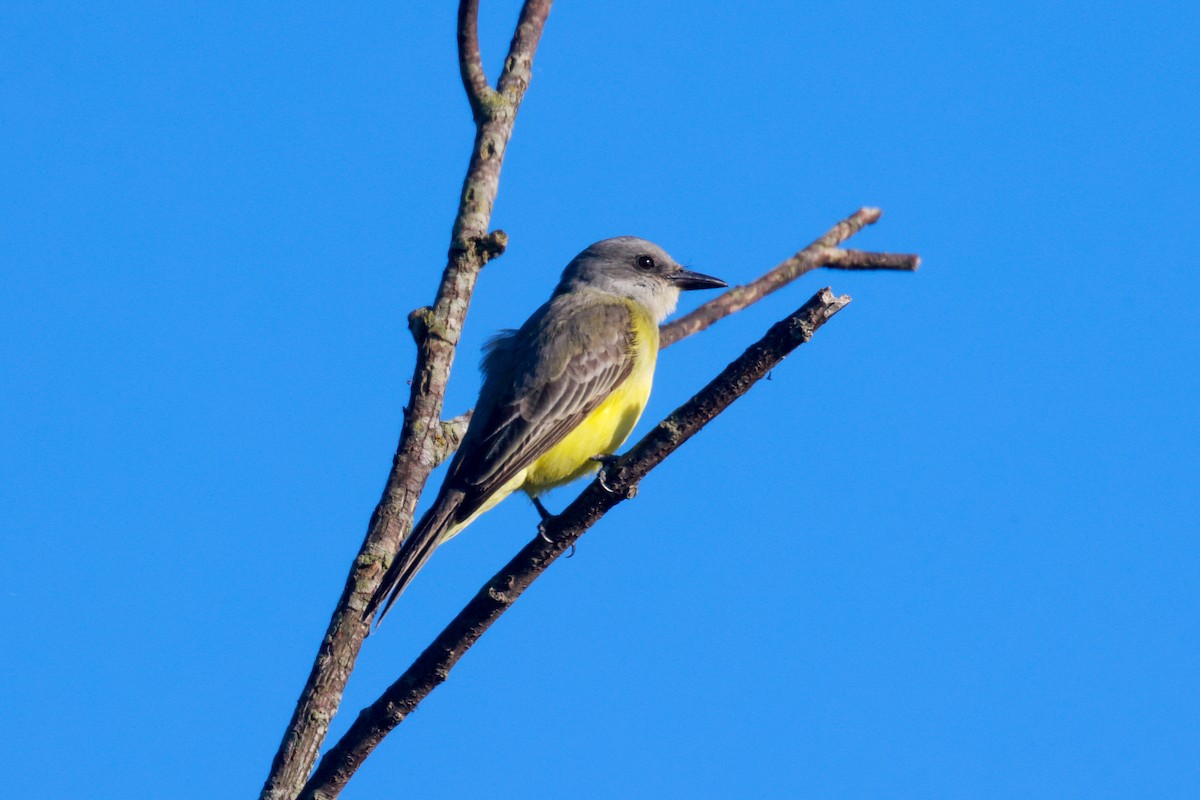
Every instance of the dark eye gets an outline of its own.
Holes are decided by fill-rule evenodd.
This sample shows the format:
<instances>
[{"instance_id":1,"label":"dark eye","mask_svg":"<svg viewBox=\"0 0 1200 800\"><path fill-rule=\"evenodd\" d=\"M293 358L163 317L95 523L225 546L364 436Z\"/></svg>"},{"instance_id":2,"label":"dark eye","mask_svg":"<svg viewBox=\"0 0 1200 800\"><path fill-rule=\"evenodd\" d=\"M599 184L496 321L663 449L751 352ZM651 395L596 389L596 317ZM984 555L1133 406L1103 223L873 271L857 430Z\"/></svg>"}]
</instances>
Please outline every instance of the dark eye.
<instances>
[{"instance_id":1,"label":"dark eye","mask_svg":"<svg viewBox=\"0 0 1200 800\"><path fill-rule=\"evenodd\" d=\"M642 255L637 258L635 263L638 268L644 270L652 270L655 266L655 260L650 256L646 255Z\"/></svg>"}]
</instances>

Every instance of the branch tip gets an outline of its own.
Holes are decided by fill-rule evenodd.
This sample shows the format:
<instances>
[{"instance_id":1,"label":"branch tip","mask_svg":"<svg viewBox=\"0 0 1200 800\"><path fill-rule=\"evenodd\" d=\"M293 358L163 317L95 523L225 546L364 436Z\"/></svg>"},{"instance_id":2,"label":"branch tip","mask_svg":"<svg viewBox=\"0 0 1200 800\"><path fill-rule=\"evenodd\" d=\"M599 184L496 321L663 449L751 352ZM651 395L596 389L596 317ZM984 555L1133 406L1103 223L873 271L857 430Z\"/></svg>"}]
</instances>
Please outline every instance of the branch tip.
<instances>
[{"instance_id":1,"label":"branch tip","mask_svg":"<svg viewBox=\"0 0 1200 800\"><path fill-rule=\"evenodd\" d=\"M916 271L920 262L919 257L913 254L885 253L838 248L834 247L822 250L817 253L820 267L845 270L871 270Z\"/></svg>"},{"instance_id":2,"label":"branch tip","mask_svg":"<svg viewBox=\"0 0 1200 800\"><path fill-rule=\"evenodd\" d=\"M863 207L835 225L820 237L766 273L746 284L733 287L692 311L660 327L660 348L665 348L687 337L706 329L716 322L753 304L821 265L843 269L883 269L914 271L919 260L911 255L842 250L838 246L868 225L878 221L883 211L875 207Z\"/></svg>"}]
</instances>

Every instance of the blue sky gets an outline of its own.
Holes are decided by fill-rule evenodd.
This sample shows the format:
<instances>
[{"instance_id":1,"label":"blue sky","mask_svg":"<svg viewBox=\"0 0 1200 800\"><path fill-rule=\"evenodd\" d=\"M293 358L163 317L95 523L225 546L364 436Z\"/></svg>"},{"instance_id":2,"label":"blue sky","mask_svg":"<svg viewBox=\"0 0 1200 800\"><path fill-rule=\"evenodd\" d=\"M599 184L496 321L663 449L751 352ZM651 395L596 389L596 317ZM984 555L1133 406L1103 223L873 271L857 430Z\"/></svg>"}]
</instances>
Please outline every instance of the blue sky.
<instances>
[{"instance_id":1,"label":"blue sky","mask_svg":"<svg viewBox=\"0 0 1200 800\"><path fill-rule=\"evenodd\" d=\"M820 273L665 353L642 430L676 406L776 320L826 283L855 301L794 356L669 461L538 582L354 779L344 797L818 797L1196 797L1200 792L1199 356L1196 198L1200 13L1186 3L561 3L552 13L506 162L493 224L510 233L511 249L482 275L447 403L453 413L472 404L480 343L542 303L565 262L591 240L628 233L655 239L688 265L738 283L752 279L861 205L881 205L885 217L851 246L922 254L917 275ZM413 356L404 315L433 296L472 134L455 64L452 4L103 4L11 3L0 17L0 502L3 641L0 745L16 765L7 785L13 796L213 798L257 793L390 463ZM515 497L440 551L364 650L334 734L383 688L534 529L534 510ZM483 2L484 60L495 77L519 3Z\"/></svg>"}]
</instances>

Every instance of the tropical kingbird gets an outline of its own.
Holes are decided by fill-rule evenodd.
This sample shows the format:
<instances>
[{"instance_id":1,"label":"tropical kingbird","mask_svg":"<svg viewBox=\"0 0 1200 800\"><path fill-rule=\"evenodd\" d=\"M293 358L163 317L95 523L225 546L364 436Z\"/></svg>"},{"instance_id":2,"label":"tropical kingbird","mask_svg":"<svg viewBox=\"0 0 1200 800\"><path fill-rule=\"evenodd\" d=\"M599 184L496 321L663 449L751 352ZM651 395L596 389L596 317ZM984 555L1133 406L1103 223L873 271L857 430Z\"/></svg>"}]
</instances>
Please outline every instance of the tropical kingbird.
<instances>
[{"instance_id":1,"label":"tropical kingbird","mask_svg":"<svg viewBox=\"0 0 1200 800\"><path fill-rule=\"evenodd\" d=\"M366 610L367 617L382 605L379 622L436 548L517 489L525 490L545 517L537 495L598 469L597 458L613 454L631 432L649 398L659 345L658 326L675 307L681 290L724 287L724 281L683 268L655 243L625 235L591 244L569 263L551 297L517 330L500 333L485 346L482 368L484 380L473 415L435 501L406 538Z\"/></svg>"}]
</instances>

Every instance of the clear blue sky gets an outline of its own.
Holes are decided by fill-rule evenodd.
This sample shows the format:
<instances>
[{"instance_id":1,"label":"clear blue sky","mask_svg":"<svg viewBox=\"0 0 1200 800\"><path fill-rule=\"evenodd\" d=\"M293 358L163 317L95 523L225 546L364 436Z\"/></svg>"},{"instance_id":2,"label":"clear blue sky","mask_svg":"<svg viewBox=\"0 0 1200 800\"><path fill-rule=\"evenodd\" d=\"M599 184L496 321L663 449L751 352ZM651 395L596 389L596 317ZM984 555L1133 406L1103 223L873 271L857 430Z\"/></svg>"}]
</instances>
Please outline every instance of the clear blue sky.
<instances>
[{"instance_id":1,"label":"clear blue sky","mask_svg":"<svg viewBox=\"0 0 1200 800\"><path fill-rule=\"evenodd\" d=\"M447 402L452 413L472 404L479 344L539 305L569 257L592 240L628 232L655 239L692 267L743 283L863 204L883 206L886 216L853 246L922 254L917 275L820 273L665 354L643 432L780 317L826 283L855 301L765 382L678 453L531 590L353 780L345 797L1194 798L1200 796L1200 420L1196 198L1200 13L1189 3L1016 3L565 3L552 13L504 171L494 224L510 233L510 253L486 268ZM413 357L404 315L433 296L472 133L455 66L453 4L9 3L0 20L0 548L0 719L9 795L36 798L251 797L258 790L390 464ZM338 734L534 529L533 508L515 497L439 553L364 651L334 731ZM494 77L519 3L484 0L485 61Z\"/></svg>"}]
</instances>

